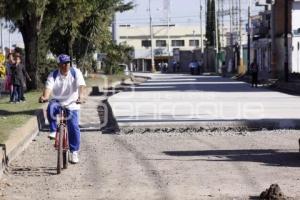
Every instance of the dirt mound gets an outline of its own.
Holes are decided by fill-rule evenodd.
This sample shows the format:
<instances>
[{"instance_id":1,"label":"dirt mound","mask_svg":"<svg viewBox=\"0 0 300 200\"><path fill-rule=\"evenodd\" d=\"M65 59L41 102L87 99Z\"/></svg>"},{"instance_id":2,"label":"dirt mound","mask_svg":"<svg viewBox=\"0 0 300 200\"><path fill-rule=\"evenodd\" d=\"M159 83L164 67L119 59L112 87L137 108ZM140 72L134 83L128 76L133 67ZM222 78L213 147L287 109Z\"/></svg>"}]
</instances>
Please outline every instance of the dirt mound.
<instances>
[{"instance_id":1,"label":"dirt mound","mask_svg":"<svg viewBox=\"0 0 300 200\"><path fill-rule=\"evenodd\" d=\"M288 199L283 193L280 188L278 184L272 184L269 189L267 189L261 193L259 199L262 200L286 200Z\"/></svg>"}]
</instances>

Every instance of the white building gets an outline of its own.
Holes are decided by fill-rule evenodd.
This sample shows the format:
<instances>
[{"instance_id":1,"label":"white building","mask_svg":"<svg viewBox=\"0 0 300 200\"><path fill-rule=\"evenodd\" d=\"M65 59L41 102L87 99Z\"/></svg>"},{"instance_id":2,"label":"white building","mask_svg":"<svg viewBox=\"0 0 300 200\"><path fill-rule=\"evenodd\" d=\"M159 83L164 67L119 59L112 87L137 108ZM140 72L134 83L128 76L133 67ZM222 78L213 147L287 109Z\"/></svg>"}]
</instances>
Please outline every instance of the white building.
<instances>
[{"instance_id":1,"label":"white building","mask_svg":"<svg viewBox=\"0 0 300 200\"><path fill-rule=\"evenodd\" d=\"M203 38L202 36L203 42L201 42L201 31L199 26L195 25L178 25L171 24L168 29L168 25L153 25L153 47L155 63L155 66L162 62L170 62L173 57L173 52L178 52L178 49L183 50L192 51L196 49L201 49L201 45L205 47L204 43L205 37L205 29L202 30ZM137 66L141 66L138 70L149 70L151 62L151 47L150 26L137 26L125 24L117 26L116 37L117 43L125 43L133 47L134 47L134 58ZM223 47L229 45L230 37L229 30L225 29L220 31L220 42ZM243 31L242 37L243 44L247 44L247 35L244 29ZM232 34L234 44L238 42L238 38L236 34Z\"/></svg>"},{"instance_id":2,"label":"white building","mask_svg":"<svg viewBox=\"0 0 300 200\"><path fill-rule=\"evenodd\" d=\"M178 48L186 50L192 50L196 48L199 48L201 44L200 40L201 40L199 27L195 26L187 26L169 25L169 29L167 25L153 25L153 38L154 46L153 44L154 52L158 55L168 55L168 51L169 49L171 56L174 48ZM136 51L136 58L142 58L149 57L150 51L151 42L150 37L150 26L140 26L124 25L120 25L118 29L118 43L126 43L134 47ZM204 36L204 30L203 32L203 38Z\"/></svg>"},{"instance_id":3,"label":"white building","mask_svg":"<svg viewBox=\"0 0 300 200\"><path fill-rule=\"evenodd\" d=\"M200 26L181 26L171 24L168 29L168 25L153 25L153 50L154 54L155 64L156 65L161 62L168 62L173 55L174 49L187 50L192 50L196 49L201 48L201 41ZM125 43L129 45L134 47L134 57L137 62L137 65L142 66L143 70L149 70L151 59L151 46L150 27L148 26L119 25L117 33L117 43ZM203 30L203 41L205 36L205 30Z\"/></svg>"}]
</instances>

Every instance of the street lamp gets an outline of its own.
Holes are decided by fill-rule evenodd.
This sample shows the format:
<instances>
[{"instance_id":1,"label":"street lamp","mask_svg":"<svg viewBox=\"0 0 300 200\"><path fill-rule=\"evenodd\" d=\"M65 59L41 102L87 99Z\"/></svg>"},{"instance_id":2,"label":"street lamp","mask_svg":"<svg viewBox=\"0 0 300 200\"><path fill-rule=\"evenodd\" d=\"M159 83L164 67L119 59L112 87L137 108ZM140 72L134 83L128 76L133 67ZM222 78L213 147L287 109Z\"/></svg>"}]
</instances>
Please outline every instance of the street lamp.
<instances>
[{"instance_id":1,"label":"street lamp","mask_svg":"<svg viewBox=\"0 0 300 200\"><path fill-rule=\"evenodd\" d=\"M252 29L251 14L251 5L252 1L250 0L249 0L248 5L248 31L247 29L248 35L248 50L247 55L248 53L247 58L248 56L247 60L248 62L247 65L248 63L247 68L248 68L247 70L248 72L250 68L251 56L251 39Z\"/></svg>"}]
</instances>

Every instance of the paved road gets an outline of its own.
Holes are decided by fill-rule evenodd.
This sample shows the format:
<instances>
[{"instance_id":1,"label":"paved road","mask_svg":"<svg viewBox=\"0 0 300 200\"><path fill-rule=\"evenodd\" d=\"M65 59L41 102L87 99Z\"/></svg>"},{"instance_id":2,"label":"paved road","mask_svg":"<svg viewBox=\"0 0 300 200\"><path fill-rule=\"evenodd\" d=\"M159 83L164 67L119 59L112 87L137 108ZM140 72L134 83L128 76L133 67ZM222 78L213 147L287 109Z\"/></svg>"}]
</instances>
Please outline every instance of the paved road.
<instances>
[{"instance_id":1,"label":"paved road","mask_svg":"<svg viewBox=\"0 0 300 200\"><path fill-rule=\"evenodd\" d=\"M82 133L82 142L80 154L80 164L72 165L60 175L55 175L56 157L52 142L47 139L47 133L42 132L22 154L11 163L6 173L0 182L0 199L11 200L30 200L41 199L62 200L67 199L136 200L144 199L151 200L219 200L246 199L258 195L273 183L278 183L285 194L296 199L300 199L300 162L298 148L299 131L281 130L277 131L239 132L228 131L202 132L185 131L181 132L174 131L169 133L148 131L144 133L134 131L129 135L102 134L98 131ZM99 128L97 121L99 118L97 110L103 96L91 96L81 111L81 122L88 128ZM249 89L248 85L235 82L231 85L240 84L240 88L251 90L251 94L263 93L270 94L295 101L296 97L281 94L259 89L255 90ZM218 77L201 77L200 80L210 79L223 80ZM178 93L186 93L181 89ZM226 78L224 82L231 83ZM147 112L154 112L149 108ZM233 102L232 98L226 100ZM186 80L185 76L180 76ZM196 78L187 76L191 79Z\"/></svg>"},{"instance_id":2,"label":"paved road","mask_svg":"<svg viewBox=\"0 0 300 200\"><path fill-rule=\"evenodd\" d=\"M261 88L251 88L249 84L242 82L216 76L195 76L175 74L142 74L145 76L150 76L151 79L140 85L133 87L129 90L115 95L109 99L114 115L120 126L146 126L162 124L167 125L171 124L176 125L181 125L189 123L193 124L224 123L228 122L241 124L253 121L257 123L257 126L264 126L268 122L276 122L268 126L283 128L292 128L299 124L300 114L300 97L285 94Z\"/></svg>"}]
</instances>

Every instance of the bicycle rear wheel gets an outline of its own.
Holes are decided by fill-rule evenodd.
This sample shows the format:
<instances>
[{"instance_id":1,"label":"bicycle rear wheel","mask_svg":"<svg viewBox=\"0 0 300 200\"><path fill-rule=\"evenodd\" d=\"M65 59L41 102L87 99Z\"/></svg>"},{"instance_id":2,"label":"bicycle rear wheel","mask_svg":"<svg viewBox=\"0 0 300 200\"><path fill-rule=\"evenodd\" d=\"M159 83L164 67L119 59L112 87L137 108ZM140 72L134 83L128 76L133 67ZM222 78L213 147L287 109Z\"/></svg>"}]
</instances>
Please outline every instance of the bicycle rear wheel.
<instances>
[{"instance_id":1,"label":"bicycle rear wheel","mask_svg":"<svg viewBox=\"0 0 300 200\"><path fill-rule=\"evenodd\" d=\"M57 153L58 151L57 160L57 174L60 174L61 172L62 167L63 163L63 139L64 131L64 127L63 125L59 125L58 140L58 148Z\"/></svg>"}]
</instances>

